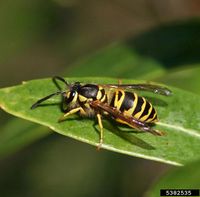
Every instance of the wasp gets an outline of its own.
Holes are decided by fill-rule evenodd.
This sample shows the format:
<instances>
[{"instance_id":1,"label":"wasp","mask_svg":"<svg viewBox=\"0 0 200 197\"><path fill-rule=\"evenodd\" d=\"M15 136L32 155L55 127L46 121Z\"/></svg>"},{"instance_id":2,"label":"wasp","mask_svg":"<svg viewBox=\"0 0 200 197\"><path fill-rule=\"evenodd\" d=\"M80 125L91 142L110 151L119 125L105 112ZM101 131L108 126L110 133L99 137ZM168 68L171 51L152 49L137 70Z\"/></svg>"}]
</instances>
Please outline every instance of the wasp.
<instances>
[{"instance_id":1,"label":"wasp","mask_svg":"<svg viewBox=\"0 0 200 197\"><path fill-rule=\"evenodd\" d=\"M71 84L67 82L64 78L57 76L51 78L58 87L58 80L62 82L66 85L66 89L58 91L43 98L39 100L31 106L31 109L38 107L41 103L50 98L56 95L62 95L63 100L62 107L64 114L58 121L60 122L65 120L69 116L76 113L80 113L78 114L85 117L95 117L97 118L100 131L99 143L98 148L102 147L103 141L103 131L102 116L108 116L115 120L116 122L127 125L132 128L140 131L152 133L154 135L161 136L165 134L162 131L156 130L152 128L152 124L158 121L157 113L155 109L149 101L145 98L136 94L133 90L138 90L149 91L158 94L167 96L171 95L171 91L168 88L156 85L150 84L94 84L81 84L80 82L76 82Z\"/></svg>"}]
</instances>

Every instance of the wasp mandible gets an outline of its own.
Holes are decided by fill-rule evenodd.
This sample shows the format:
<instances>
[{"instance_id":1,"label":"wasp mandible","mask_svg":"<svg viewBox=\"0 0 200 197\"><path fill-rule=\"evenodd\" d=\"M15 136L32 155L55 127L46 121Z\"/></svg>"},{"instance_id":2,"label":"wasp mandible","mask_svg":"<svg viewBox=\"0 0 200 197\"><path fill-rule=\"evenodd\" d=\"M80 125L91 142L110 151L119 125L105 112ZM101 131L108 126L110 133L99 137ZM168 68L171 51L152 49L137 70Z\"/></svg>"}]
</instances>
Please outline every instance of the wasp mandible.
<instances>
[{"instance_id":1,"label":"wasp mandible","mask_svg":"<svg viewBox=\"0 0 200 197\"><path fill-rule=\"evenodd\" d=\"M151 124L158 121L156 109L152 105L145 97L139 96L134 92L130 90L140 90L149 91L158 94L167 96L171 95L171 91L168 88L156 85L150 84L81 84L80 82L76 82L71 84L67 82L64 78L57 76L52 78L55 83L58 84L57 80L61 81L67 86L66 90L61 90L47 96L39 100L31 106L31 110L39 106L39 104L52 97L56 95L62 95L63 99L63 107L64 115L59 119L59 123L64 120L72 114L79 113L79 115L89 117L96 117L100 128L100 135L98 148L102 147L103 141L103 131L102 116L109 116L119 123L127 125L130 127L140 131L150 132L154 135L162 136L164 133L151 127Z\"/></svg>"}]
</instances>

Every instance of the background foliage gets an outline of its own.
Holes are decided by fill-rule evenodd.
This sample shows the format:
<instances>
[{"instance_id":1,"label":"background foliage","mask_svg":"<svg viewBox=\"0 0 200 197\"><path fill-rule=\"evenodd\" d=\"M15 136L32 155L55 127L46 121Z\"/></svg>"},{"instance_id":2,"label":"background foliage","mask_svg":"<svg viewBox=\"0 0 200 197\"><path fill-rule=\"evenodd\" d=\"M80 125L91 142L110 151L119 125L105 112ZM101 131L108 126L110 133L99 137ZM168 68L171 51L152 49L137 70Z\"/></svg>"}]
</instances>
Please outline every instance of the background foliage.
<instances>
[{"instance_id":1,"label":"background foliage","mask_svg":"<svg viewBox=\"0 0 200 197\"><path fill-rule=\"evenodd\" d=\"M33 78L42 78L57 75L69 77L93 76L138 79L157 81L183 89L199 95L199 30L200 23L198 17L199 13L199 1L174 1L170 3L154 1L122 1L88 1L83 4L79 1L68 1L56 0L42 1L36 0L32 1L18 0L14 2L10 0L2 0L0 8L0 25L1 29L0 36L0 67L1 87L14 85ZM157 183L161 175L169 173L170 168L177 168L168 165L146 160L134 158L107 151L96 152L94 147L58 135L41 126L22 120L14 118L1 111L0 148L1 161L0 166L0 192L2 196L66 196L67 193L71 196L135 196L150 195L147 191L156 180ZM200 182L198 177L191 180L186 178L188 173L194 170L198 171L197 164L191 164L191 167L181 168L177 175L175 171L163 178L158 186L152 186L155 197L162 184L168 186L172 179L184 187L190 183L180 183L179 178L185 174L185 180L191 183L190 187L200 187L195 183Z\"/></svg>"}]
</instances>

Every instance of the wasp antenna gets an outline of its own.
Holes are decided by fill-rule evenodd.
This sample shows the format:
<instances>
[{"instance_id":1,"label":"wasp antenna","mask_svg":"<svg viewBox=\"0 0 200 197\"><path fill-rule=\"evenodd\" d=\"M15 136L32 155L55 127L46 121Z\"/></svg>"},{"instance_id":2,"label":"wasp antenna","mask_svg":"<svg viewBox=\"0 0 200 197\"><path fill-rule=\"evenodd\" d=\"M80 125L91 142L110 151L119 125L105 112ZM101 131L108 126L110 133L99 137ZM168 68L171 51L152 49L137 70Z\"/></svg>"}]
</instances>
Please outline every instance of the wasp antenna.
<instances>
[{"instance_id":1,"label":"wasp antenna","mask_svg":"<svg viewBox=\"0 0 200 197\"><path fill-rule=\"evenodd\" d=\"M65 84L68 88L70 85L65 79L59 76L54 76L52 79L54 83L58 86L57 80L59 80L65 83Z\"/></svg>"},{"instance_id":2,"label":"wasp antenna","mask_svg":"<svg viewBox=\"0 0 200 197\"><path fill-rule=\"evenodd\" d=\"M47 96L38 100L37 102L32 105L30 109L34 109L39 106L39 104L48 99L56 95L62 94L64 93L60 91L55 93L54 93Z\"/></svg>"}]
</instances>

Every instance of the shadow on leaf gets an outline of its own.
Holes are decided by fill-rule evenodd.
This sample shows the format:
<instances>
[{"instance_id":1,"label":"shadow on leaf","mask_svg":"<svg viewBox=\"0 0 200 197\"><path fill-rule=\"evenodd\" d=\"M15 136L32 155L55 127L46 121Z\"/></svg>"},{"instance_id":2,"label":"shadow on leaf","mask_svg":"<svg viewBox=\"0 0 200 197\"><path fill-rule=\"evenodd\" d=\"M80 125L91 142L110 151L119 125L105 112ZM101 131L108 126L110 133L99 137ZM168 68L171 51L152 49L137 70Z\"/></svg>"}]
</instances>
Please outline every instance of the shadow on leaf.
<instances>
[{"instance_id":1,"label":"shadow on leaf","mask_svg":"<svg viewBox=\"0 0 200 197\"><path fill-rule=\"evenodd\" d=\"M126 130L126 131L119 128L119 124L114 121L110 120L111 121L103 121L104 128L105 128L113 133L126 141L131 144L139 147L145 149L150 150L154 150L155 148L149 144L139 138L135 136L136 134L140 133L142 132L138 132L132 129L130 130ZM93 126L97 133L99 134L99 131L96 126L96 124L95 122ZM135 135L131 135L134 133Z\"/></svg>"}]
</instances>

